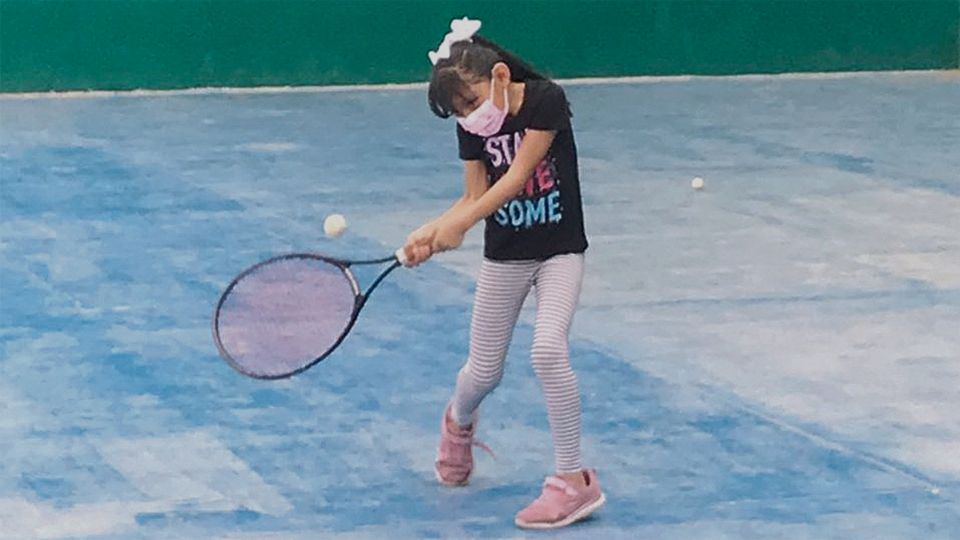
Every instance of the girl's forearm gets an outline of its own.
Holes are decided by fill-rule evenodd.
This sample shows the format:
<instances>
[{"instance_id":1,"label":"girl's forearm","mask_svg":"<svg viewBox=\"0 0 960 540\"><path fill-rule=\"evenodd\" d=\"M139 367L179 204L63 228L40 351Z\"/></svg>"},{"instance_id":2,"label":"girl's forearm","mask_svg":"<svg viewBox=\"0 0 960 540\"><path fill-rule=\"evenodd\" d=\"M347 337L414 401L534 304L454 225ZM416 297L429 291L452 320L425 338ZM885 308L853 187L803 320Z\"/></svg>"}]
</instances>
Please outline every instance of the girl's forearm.
<instances>
[{"instance_id":1,"label":"girl's forearm","mask_svg":"<svg viewBox=\"0 0 960 540\"><path fill-rule=\"evenodd\" d=\"M451 213L459 214L460 224L465 230L492 214L498 209L511 200L521 191L526 180L526 176L509 171L475 201L463 200L458 209L451 208Z\"/></svg>"},{"instance_id":2,"label":"girl's forearm","mask_svg":"<svg viewBox=\"0 0 960 540\"><path fill-rule=\"evenodd\" d=\"M439 216L429 221L426 225L432 225L443 220L448 219L462 212L468 203L468 198L465 196L461 196L446 210Z\"/></svg>"}]
</instances>

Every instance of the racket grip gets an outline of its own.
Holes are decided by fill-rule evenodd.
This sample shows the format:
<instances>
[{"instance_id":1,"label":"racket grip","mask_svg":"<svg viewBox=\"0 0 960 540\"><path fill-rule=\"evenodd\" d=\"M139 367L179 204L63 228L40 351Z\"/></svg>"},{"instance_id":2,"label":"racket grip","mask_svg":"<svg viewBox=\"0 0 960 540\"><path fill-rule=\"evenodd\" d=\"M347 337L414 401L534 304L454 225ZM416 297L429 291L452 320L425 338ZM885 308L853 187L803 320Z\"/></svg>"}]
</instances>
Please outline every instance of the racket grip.
<instances>
[{"instance_id":1,"label":"racket grip","mask_svg":"<svg viewBox=\"0 0 960 540\"><path fill-rule=\"evenodd\" d=\"M403 248L402 247L395 252L395 256L398 262L405 266L407 263L407 257Z\"/></svg>"}]
</instances>

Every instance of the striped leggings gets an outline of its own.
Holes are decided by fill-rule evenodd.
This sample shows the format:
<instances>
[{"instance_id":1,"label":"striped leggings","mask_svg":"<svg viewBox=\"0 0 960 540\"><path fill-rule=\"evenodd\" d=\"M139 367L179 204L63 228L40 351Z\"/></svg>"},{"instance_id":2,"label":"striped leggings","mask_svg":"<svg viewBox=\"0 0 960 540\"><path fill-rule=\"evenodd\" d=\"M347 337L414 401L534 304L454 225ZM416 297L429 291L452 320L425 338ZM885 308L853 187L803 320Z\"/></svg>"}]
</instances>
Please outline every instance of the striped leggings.
<instances>
[{"instance_id":1,"label":"striped leggings","mask_svg":"<svg viewBox=\"0 0 960 540\"><path fill-rule=\"evenodd\" d=\"M580 444L581 428L581 404L576 377L569 364L568 333L580 293L584 264L584 254L564 254L542 261L521 261L499 262L485 259L481 265L471 323L469 358L459 373L452 403L452 418L461 425L467 425L481 402L498 384L502 377L505 359L519 313L531 286L535 289L537 308L531 353L533 366L544 392L553 440L557 473L571 473L581 470Z\"/></svg>"}]
</instances>

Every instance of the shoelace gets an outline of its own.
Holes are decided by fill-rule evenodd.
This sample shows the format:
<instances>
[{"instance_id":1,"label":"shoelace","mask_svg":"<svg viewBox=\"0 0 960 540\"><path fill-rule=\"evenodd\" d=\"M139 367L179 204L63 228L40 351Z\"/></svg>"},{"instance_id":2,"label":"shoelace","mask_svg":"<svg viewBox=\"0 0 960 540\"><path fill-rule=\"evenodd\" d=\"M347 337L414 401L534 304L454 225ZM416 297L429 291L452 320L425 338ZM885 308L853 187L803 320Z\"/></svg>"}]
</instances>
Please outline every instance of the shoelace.
<instances>
[{"instance_id":1,"label":"shoelace","mask_svg":"<svg viewBox=\"0 0 960 540\"><path fill-rule=\"evenodd\" d=\"M471 446L477 447L485 451L495 460L497 459L495 453L486 444L479 440L474 439Z\"/></svg>"},{"instance_id":2,"label":"shoelace","mask_svg":"<svg viewBox=\"0 0 960 540\"><path fill-rule=\"evenodd\" d=\"M488 445L481 441L470 435L462 435L458 433L450 433L451 438L458 444L466 444L466 440L469 438L471 440L470 445L481 449L487 452L493 459L497 459L496 455Z\"/></svg>"}]
</instances>

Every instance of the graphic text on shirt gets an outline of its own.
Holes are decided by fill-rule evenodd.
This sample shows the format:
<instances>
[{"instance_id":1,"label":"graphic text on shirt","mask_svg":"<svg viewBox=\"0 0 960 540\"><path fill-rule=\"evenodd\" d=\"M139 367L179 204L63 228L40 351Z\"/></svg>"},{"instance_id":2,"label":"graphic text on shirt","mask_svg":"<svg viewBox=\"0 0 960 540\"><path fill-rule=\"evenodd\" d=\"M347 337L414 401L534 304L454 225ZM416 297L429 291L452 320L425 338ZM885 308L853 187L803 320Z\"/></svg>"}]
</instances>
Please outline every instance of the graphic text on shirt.
<instances>
[{"instance_id":1,"label":"graphic text on shirt","mask_svg":"<svg viewBox=\"0 0 960 540\"><path fill-rule=\"evenodd\" d=\"M549 152L541 161L516 197L502 206L493 216L496 223L504 227L511 227L518 230L559 223L562 219L562 206L560 200L560 183L554 158ZM508 169L517 153L523 138L523 132L516 132L486 139L485 150L498 178Z\"/></svg>"}]
</instances>

